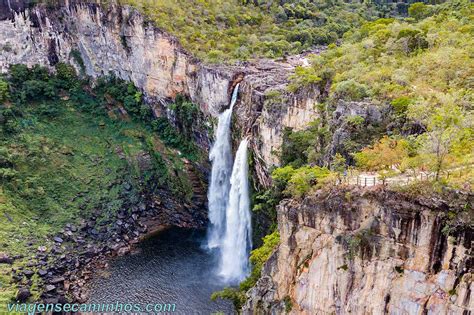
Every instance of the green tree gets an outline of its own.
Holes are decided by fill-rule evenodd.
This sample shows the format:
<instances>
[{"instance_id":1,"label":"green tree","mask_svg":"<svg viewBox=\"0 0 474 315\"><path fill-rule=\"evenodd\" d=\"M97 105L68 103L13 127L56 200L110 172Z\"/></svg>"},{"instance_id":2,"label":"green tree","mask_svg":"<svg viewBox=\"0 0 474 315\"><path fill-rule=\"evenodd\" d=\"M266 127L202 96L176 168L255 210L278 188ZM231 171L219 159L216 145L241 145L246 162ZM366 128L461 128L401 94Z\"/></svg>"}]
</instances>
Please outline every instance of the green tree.
<instances>
[{"instance_id":1,"label":"green tree","mask_svg":"<svg viewBox=\"0 0 474 315\"><path fill-rule=\"evenodd\" d=\"M56 64L55 69L56 67L56 75L57 83L58 87L66 89L70 89L78 85L79 82L77 76L75 69L70 65L65 63L59 62L61 63Z\"/></svg>"},{"instance_id":2,"label":"green tree","mask_svg":"<svg viewBox=\"0 0 474 315\"><path fill-rule=\"evenodd\" d=\"M272 173L272 178L278 186L282 184L282 183L286 183L286 188L285 193L297 198L302 198L311 188L317 184L319 180L323 179L331 174L328 169L316 166L303 166L299 168L295 169L291 166L287 166L275 169Z\"/></svg>"},{"instance_id":3,"label":"green tree","mask_svg":"<svg viewBox=\"0 0 474 315\"><path fill-rule=\"evenodd\" d=\"M346 160L340 153L336 153L331 163L331 170L338 173L337 174L338 179L340 179L340 175L346 170Z\"/></svg>"}]
</instances>

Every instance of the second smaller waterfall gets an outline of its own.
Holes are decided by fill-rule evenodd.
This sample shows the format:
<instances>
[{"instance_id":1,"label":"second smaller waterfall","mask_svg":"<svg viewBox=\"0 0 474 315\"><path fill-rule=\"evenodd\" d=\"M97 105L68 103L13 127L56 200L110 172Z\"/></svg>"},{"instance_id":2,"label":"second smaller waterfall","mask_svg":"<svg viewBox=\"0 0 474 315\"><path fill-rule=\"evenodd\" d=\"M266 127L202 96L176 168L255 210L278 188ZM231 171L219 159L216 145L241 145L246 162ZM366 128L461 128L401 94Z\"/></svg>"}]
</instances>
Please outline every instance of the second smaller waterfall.
<instances>
[{"instance_id":1,"label":"second smaller waterfall","mask_svg":"<svg viewBox=\"0 0 474 315\"><path fill-rule=\"evenodd\" d=\"M230 181L231 189L230 187L229 199L226 210L226 220L225 233L222 242L222 248L220 266L220 274L227 283L237 283L245 279L250 270L248 259L251 246L251 222L249 192L248 181L248 167L247 154L248 140L244 138L241 142L237 151Z\"/></svg>"}]
</instances>

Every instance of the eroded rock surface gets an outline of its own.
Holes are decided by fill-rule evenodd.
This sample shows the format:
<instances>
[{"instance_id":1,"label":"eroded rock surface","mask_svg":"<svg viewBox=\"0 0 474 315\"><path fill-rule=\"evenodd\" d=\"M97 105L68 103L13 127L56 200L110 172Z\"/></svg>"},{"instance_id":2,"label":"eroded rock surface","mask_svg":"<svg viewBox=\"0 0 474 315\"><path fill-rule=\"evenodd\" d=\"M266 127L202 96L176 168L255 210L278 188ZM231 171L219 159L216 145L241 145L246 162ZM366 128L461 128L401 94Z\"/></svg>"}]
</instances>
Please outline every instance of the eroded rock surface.
<instances>
[{"instance_id":1,"label":"eroded rock surface","mask_svg":"<svg viewBox=\"0 0 474 315\"><path fill-rule=\"evenodd\" d=\"M258 313L279 314L288 311L293 314L467 314L474 309L474 302L472 298L474 262L472 253L473 229L459 226L448 237L445 233L447 216L453 211L461 211L460 217L473 217L469 211L459 210L467 204L472 205L472 196L459 195L456 202L431 199L412 199L398 193L376 189L364 192L357 189L343 189L338 191L322 192L301 202L289 200L283 202L279 207L278 216L281 244L266 264L257 285L248 292L249 299L244 308L246 314Z\"/></svg>"},{"instance_id":2,"label":"eroded rock surface","mask_svg":"<svg viewBox=\"0 0 474 315\"><path fill-rule=\"evenodd\" d=\"M155 27L134 9L113 5L104 8L95 4L76 2L67 3L53 8L42 5L37 5L31 8L18 4L9 9L8 4L2 4L4 14L0 16L0 36L2 40L2 53L0 57L0 71L5 72L10 64L21 63L29 65L39 64L52 67L61 60L74 64L78 70L94 78L111 73L125 80L129 80L144 91L149 98L158 104L174 98L178 94L188 95L207 111L212 112L227 104L229 77L227 73L220 72L216 69L202 66L195 59L185 52L175 38Z\"/></svg>"}]
</instances>

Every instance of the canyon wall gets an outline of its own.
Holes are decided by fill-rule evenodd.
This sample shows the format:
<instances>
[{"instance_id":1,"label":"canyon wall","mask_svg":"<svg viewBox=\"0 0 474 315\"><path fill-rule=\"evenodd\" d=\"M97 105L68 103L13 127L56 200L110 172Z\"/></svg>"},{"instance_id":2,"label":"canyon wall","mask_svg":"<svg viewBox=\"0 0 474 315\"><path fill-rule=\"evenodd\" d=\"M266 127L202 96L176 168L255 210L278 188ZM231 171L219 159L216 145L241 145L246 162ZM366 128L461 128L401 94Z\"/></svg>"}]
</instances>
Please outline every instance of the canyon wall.
<instances>
[{"instance_id":1,"label":"canyon wall","mask_svg":"<svg viewBox=\"0 0 474 315\"><path fill-rule=\"evenodd\" d=\"M447 236L447 218L459 211L457 218L464 218L468 224L472 214L472 196L458 194L452 199L408 197L401 193L386 191L380 188L369 190L347 188L319 192L303 201L287 200L282 202L278 210L278 218L281 243L266 264L257 285L247 293L249 299L244 308L244 314L264 313L269 314L281 314L287 312L291 314L467 314L474 309L474 299L472 299L474 262L472 250L473 231L459 221L451 222L452 232Z\"/></svg>"},{"instance_id":2,"label":"canyon wall","mask_svg":"<svg viewBox=\"0 0 474 315\"><path fill-rule=\"evenodd\" d=\"M28 6L25 1L11 0L0 0L0 72L6 72L10 64L21 63L31 66L35 64L45 65L53 69L57 62L67 62L73 64L77 70L93 78L111 73L120 78L131 81L144 92L145 97L157 116L167 115L167 105L179 94L187 96L200 106L201 110L208 116L217 116L228 104L231 92L237 82L241 82L240 101L236 109L236 129L234 133L239 137L252 135L251 145L255 152L257 173L262 184L269 185L267 170L270 166L279 162L276 153L282 141L282 131L284 127L301 128L314 118L319 91L290 96L286 91L288 76L296 65L305 62L304 57L277 62L265 60L253 63L243 63L231 66L204 65L185 51L174 37L157 28L133 8L110 5L102 8L98 4L69 1L60 6L50 7L44 5ZM287 95L285 102L271 104L265 101L269 90L280 90ZM202 141L205 147L210 141Z\"/></svg>"},{"instance_id":3,"label":"canyon wall","mask_svg":"<svg viewBox=\"0 0 474 315\"><path fill-rule=\"evenodd\" d=\"M0 61L0 71L5 72L10 64L21 63L29 65L40 64L52 67L60 61L73 63L77 69L94 78L111 73L125 80L129 80L144 91L151 101L159 103L173 98L178 94L188 95L200 104L204 110L212 112L227 104L227 94L229 78L226 73L198 65L197 61L185 52L174 37L163 32L144 19L137 11L130 8L110 5L106 9L92 3L67 3L59 7L50 7L39 5L33 7L14 10L0 21L0 38L2 39Z\"/></svg>"}]
</instances>

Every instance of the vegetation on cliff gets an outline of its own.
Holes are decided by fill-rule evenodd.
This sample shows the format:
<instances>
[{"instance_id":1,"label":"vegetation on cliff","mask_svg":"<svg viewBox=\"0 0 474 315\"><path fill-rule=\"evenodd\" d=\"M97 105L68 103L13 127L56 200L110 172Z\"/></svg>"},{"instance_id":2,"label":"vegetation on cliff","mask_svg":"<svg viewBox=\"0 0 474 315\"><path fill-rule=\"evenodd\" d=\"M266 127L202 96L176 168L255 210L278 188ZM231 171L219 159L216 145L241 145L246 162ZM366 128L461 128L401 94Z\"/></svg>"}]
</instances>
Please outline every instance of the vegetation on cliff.
<instances>
[{"instance_id":1,"label":"vegetation on cliff","mask_svg":"<svg viewBox=\"0 0 474 315\"><path fill-rule=\"evenodd\" d=\"M247 291L255 285L260 277L264 263L268 260L280 241L279 231L275 230L270 234L266 235L263 239L263 244L252 251L249 259L252 265L252 271L250 276L241 283L240 282L239 288L234 288L228 287L220 291L215 292L211 297L212 301L218 298L230 299L237 310L241 309L246 300L245 292Z\"/></svg>"},{"instance_id":2,"label":"vegetation on cliff","mask_svg":"<svg viewBox=\"0 0 474 315\"><path fill-rule=\"evenodd\" d=\"M450 182L456 186L464 185L472 176L470 165L474 162L473 150L474 146L472 107L474 96L472 92L472 80L474 65L473 53L474 41L473 5L467 1L452 1L435 6L418 3L409 8L410 18L404 19L385 18L366 23L358 29L354 29L344 35L344 42L340 45L330 45L327 51L313 58L310 67L296 69L290 88L295 91L302 88L317 87L330 81L330 92L323 105L326 115L330 116L333 109L342 102L358 102L363 101L390 109L390 124L381 129L370 131L362 116L353 116L350 123L356 128L362 127L365 132L372 135L373 140L351 139L352 143L346 143L344 150L339 152L348 160L352 160L363 170L384 172L395 169L402 173L409 171L415 174L420 171L432 172L438 180L444 171L456 169L465 169L461 179L450 178ZM303 154L292 153L300 159L305 156L304 163L320 163L329 139L320 133L326 126L318 120L306 130L291 134L283 148L293 145Z\"/></svg>"},{"instance_id":3,"label":"vegetation on cliff","mask_svg":"<svg viewBox=\"0 0 474 315\"><path fill-rule=\"evenodd\" d=\"M198 57L208 62L229 62L260 57L274 58L302 52L315 46L333 43L349 30L360 25L367 19L371 20L392 12L406 12L406 7L397 7L389 3L353 2L320 0L316 1L300 0L271 1L265 0L252 1L232 0L228 1L216 0L157 1L137 0L120 0L121 3L131 5L137 8L153 21L159 27L176 36L184 47Z\"/></svg>"},{"instance_id":4,"label":"vegetation on cliff","mask_svg":"<svg viewBox=\"0 0 474 315\"><path fill-rule=\"evenodd\" d=\"M284 139L280 153L281 166L272 171L273 187L258 195L257 201L270 197L272 206L267 207L257 202L254 211L265 211L268 217L276 220L275 207L282 198L288 197L300 199L325 185L332 185L346 176L350 168L360 171L375 171L383 179L396 175L415 175L419 172L432 175L433 182L400 187L399 189L417 194L428 195L443 186L472 189L472 169L474 148L472 107L474 96L470 79L473 75L474 64L472 58L474 43L473 5L466 1L456 1L434 6L417 3L409 8L410 19L384 18L364 23L359 29L355 28L345 34L342 43L338 45L331 44L325 52L312 58L310 66L297 68L289 86L290 93L313 88L323 90L329 86L328 95L322 98L322 104L317 107L322 114L304 130L299 131L285 130ZM344 125L352 135L346 139L342 146L331 152L328 159L328 149L337 127L329 124L335 109L351 102L370 103L381 108L388 108L389 125L373 126L361 116L352 114L345 118ZM450 222L457 222L465 212L447 214ZM227 291L227 296L240 302L238 290ZM447 223L443 231L449 234L453 229L454 223ZM241 284L241 291L253 279L253 275ZM460 176L442 176L449 173L459 172Z\"/></svg>"},{"instance_id":5,"label":"vegetation on cliff","mask_svg":"<svg viewBox=\"0 0 474 315\"><path fill-rule=\"evenodd\" d=\"M144 195L169 191L182 200L190 200L192 191L183 163L183 155L195 160L201 156L198 151L185 136L174 137L171 131L165 133L158 126L154 129L145 123L152 119L150 107L143 105L141 93L131 84L112 77L101 78L92 89L87 81L82 81L71 66L59 63L56 67L56 73L51 75L45 67L36 66L29 68L23 65L12 65L9 74L0 79L0 248L11 257L19 255L25 258L15 260L15 269L33 260L38 247L49 243L48 238L62 229L67 223L80 225L82 219L96 217L98 222L110 222L118 211L130 211L130 206L141 202ZM14 286L8 286L0 289L0 303L2 307L15 296ZM8 265L0 264L0 281L5 284L10 281ZM40 280L35 274L32 289L34 294L38 294L36 283Z\"/></svg>"},{"instance_id":6,"label":"vegetation on cliff","mask_svg":"<svg viewBox=\"0 0 474 315\"><path fill-rule=\"evenodd\" d=\"M276 227L276 207L283 198L301 199L322 187L341 182L353 170L360 172L379 172L378 176L384 180L390 176L413 176L420 172L432 176L433 181L399 188L405 191L419 192L427 195L426 190L434 192L447 185L456 188L471 189L474 142L472 108L474 97L472 90L474 33L473 6L469 1L450 1L440 5L413 4L408 10L409 18L388 17L366 21L359 26L348 29L340 42L330 44L325 52L311 58L310 66L297 68L288 87L289 93L305 92L314 88L324 92L317 107L321 115L301 131L285 130L280 155L281 166L272 171L272 187L255 195L253 211L255 215L273 221L267 226ZM348 109L349 114L334 123L335 110L352 104L368 104L386 115L384 122L374 123ZM261 269L257 266L251 276L236 289L228 288L214 296L232 299L238 307L246 300L244 292L255 284ZM341 126L341 122L348 135L340 147L331 147L333 136ZM257 251L268 249L268 240L275 232L270 228L263 244ZM458 171L461 176L443 176L450 171ZM450 220L455 221L459 214L450 213ZM422 193L416 187L425 187ZM362 241L356 238L353 245Z\"/></svg>"}]
</instances>

